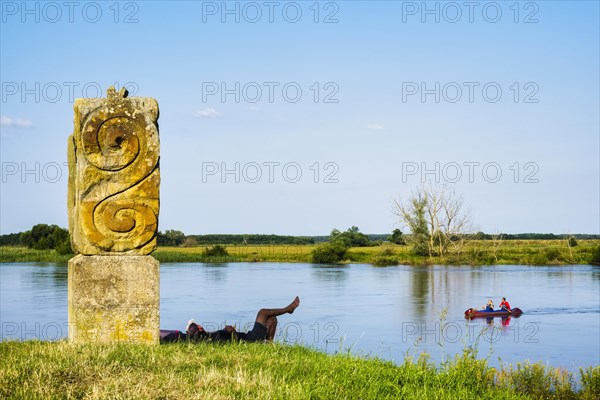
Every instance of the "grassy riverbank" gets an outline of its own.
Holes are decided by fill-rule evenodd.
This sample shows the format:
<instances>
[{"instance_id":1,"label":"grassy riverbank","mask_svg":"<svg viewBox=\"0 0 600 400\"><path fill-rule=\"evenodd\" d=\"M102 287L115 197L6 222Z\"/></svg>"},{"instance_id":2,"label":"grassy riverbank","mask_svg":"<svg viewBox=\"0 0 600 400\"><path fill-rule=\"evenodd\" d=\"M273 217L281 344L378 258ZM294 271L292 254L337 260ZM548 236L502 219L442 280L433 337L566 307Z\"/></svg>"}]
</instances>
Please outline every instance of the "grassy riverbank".
<instances>
[{"instance_id":1,"label":"grassy riverbank","mask_svg":"<svg viewBox=\"0 0 600 400\"><path fill-rule=\"evenodd\" d=\"M85 398L219 399L226 398L287 399L332 398L379 399L385 398L444 399L465 399L482 398L511 399L518 398L595 399L600 397L600 367L588 368L575 377L564 371L548 368L540 364L515 366L500 371L490 367L485 360L477 360L468 352L441 366L435 366L423 358L416 360L407 358L401 366L375 359L366 359L345 354L329 355L299 346L248 344L243 343L222 345L181 343L157 346L131 345L74 345L64 342L27 342L0 342L0 398L12 399ZM581 382L581 391L574 390L574 378Z\"/></svg>"},{"instance_id":2,"label":"grassy riverbank","mask_svg":"<svg viewBox=\"0 0 600 400\"><path fill-rule=\"evenodd\" d=\"M460 264L483 265L506 264L547 265L576 264L590 264L600 244L600 240L579 240L577 246L569 247L564 240L507 240L495 245L490 241L474 240L467 245L460 254L451 254L447 256L431 258L412 254L409 246L385 244L381 246L349 248L344 263L370 263L378 265L411 264ZM220 257L207 257L204 253L207 248L203 246L191 247L159 247L152 255L161 262L310 262L314 245L224 245L230 256ZM73 255L62 255L53 250L36 250L15 246L0 246L0 262L66 262Z\"/></svg>"}]
</instances>

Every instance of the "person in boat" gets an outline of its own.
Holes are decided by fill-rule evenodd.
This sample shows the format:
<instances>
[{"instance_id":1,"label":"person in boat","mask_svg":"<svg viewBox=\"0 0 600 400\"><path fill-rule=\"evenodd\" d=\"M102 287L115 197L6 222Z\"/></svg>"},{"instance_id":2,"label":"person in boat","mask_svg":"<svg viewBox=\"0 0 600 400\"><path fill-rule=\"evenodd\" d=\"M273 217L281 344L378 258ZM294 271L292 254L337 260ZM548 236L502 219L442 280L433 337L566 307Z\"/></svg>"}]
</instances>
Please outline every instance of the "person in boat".
<instances>
[{"instance_id":1,"label":"person in boat","mask_svg":"<svg viewBox=\"0 0 600 400\"><path fill-rule=\"evenodd\" d=\"M500 308L504 310L511 311L511 309L510 304L505 300L507 299L503 297L501 302L499 306L500 306Z\"/></svg>"},{"instance_id":2,"label":"person in boat","mask_svg":"<svg viewBox=\"0 0 600 400\"><path fill-rule=\"evenodd\" d=\"M204 331L204 328L193 320L190 320L186 329L186 339L193 341L201 341L206 340L222 342L239 340L243 341L252 342L272 341L275 335L277 324L277 317L287 313L292 314L300 303L299 297L295 297L295 299L287 306L283 308L269 309L263 308L258 311L253 328L247 332L237 332L233 326L227 325L224 329L211 332Z\"/></svg>"},{"instance_id":3,"label":"person in boat","mask_svg":"<svg viewBox=\"0 0 600 400\"><path fill-rule=\"evenodd\" d=\"M494 311L494 305L492 299L489 299L485 308L485 311Z\"/></svg>"}]
</instances>

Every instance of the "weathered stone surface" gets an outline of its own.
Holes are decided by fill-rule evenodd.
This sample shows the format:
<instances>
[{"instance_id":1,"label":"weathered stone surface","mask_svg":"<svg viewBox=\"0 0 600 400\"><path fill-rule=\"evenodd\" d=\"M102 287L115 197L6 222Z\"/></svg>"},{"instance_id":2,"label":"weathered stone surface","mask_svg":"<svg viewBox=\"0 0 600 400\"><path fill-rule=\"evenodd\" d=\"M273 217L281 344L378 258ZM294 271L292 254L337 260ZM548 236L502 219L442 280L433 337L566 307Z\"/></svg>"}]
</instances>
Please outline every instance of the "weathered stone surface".
<instances>
[{"instance_id":1,"label":"weathered stone surface","mask_svg":"<svg viewBox=\"0 0 600 400\"><path fill-rule=\"evenodd\" d=\"M73 249L78 253L87 255L120 253L135 254L150 254L156 247L159 206L159 165L158 104L154 98L127 98L124 89L117 93L111 86L107 98L75 99L74 133L70 136L68 149L69 171L69 188L68 201L69 223Z\"/></svg>"},{"instance_id":2,"label":"weathered stone surface","mask_svg":"<svg viewBox=\"0 0 600 400\"><path fill-rule=\"evenodd\" d=\"M157 344L159 340L159 262L151 256L91 256L77 255L68 262L68 304L69 338L72 342L79 343L104 342L123 342Z\"/></svg>"}]
</instances>

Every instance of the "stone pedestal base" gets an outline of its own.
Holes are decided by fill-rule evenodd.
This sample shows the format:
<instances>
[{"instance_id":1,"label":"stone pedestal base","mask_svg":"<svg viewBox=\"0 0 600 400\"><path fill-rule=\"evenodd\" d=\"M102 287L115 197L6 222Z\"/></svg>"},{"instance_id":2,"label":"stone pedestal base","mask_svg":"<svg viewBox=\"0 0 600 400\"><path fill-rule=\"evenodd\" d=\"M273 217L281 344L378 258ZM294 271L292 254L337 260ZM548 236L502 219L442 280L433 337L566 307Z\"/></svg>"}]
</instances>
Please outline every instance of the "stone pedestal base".
<instances>
[{"instance_id":1,"label":"stone pedestal base","mask_svg":"<svg viewBox=\"0 0 600 400\"><path fill-rule=\"evenodd\" d=\"M159 262L151 256L90 256L78 255L68 261L68 306L69 340L76 343L121 342L159 344Z\"/></svg>"}]
</instances>

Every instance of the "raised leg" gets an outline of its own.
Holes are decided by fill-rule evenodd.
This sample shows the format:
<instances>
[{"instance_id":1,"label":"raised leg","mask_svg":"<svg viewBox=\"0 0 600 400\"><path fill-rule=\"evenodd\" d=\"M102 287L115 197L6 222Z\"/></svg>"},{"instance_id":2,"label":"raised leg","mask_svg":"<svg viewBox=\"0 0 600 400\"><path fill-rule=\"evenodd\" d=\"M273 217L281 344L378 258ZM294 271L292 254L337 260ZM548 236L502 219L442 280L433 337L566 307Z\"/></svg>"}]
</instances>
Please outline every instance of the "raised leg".
<instances>
[{"instance_id":1,"label":"raised leg","mask_svg":"<svg viewBox=\"0 0 600 400\"><path fill-rule=\"evenodd\" d=\"M272 317L276 317L288 313L292 314L299 305L300 303L299 297L296 297L289 305L283 308L273 309L264 309L259 310L256 318L256 322L260 323L268 328L267 323L268 319Z\"/></svg>"}]
</instances>

